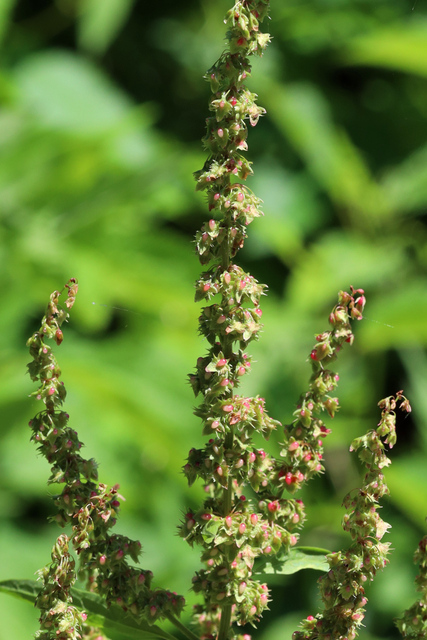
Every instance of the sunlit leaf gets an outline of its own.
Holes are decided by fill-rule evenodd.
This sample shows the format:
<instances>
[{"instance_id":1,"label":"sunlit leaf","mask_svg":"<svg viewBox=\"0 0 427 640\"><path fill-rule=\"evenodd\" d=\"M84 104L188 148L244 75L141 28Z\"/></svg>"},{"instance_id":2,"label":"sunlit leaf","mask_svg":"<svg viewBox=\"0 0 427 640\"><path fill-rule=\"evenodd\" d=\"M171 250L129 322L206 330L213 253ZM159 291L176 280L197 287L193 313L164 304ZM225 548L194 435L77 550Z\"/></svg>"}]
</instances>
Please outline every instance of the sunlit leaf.
<instances>
[{"instance_id":1,"label":"sunlit leaf","mask_svg":"<svg viewBox=\"0 0 427 640\"><path fill-rule=\"evenodd\" d=\"M99 54L105 51L114 39L129 15L135 0L84 0L81 4L81 12L79 18L79 39L82 47L92 52Z\"/></svg>"},{"instance_id":2,"label":"sunlit leaf","mask_svg":"<svg viewBox=\"0 0 427 640\"><path fill-rule=\"evenodd\" d=\"M402 25L378 29L350 41L343 54L343 60L348 64L366 65L389 68L404 72L427 76L427 58L425 54L427 47L427 21L421 21Z\"/></svg>"},{"instance_id":3,"label":"sunlit leaf","mask_svg":"<svg viewBox=\"0 0 427 640\"><path fill-rule=\"evenodd\" d=\"M87 623L101 628L114 640L115 634L137 639L161 638L165 640L171 640L175 637L154 625L149 625L142 621L138 622L128 615L119 607L114 605L108 608L103 603L102 599L96 594L73 588L71 592L74 606L88 613ZM0 591L30 602L34 604L35 599L41 588L40 582L29 580L9 580L0 582Z\"/></svg>"},{"instance_id":4,"label":"sunlit leaf","mask_svg":"<svg viewBox=\"0 0 427 640\"><path fill-rule=\"evenodd\" d=\"M325 557L330 551L324 549L313 547L304 547L302 546L291 549L288 554L277 556L271 559L265 557L261 559L257 560L254 573L258 576L271 574L278 575L290 575L305 569L312 569L320 571L328 571L329 565Z\"/></svg>"}]
</instances>

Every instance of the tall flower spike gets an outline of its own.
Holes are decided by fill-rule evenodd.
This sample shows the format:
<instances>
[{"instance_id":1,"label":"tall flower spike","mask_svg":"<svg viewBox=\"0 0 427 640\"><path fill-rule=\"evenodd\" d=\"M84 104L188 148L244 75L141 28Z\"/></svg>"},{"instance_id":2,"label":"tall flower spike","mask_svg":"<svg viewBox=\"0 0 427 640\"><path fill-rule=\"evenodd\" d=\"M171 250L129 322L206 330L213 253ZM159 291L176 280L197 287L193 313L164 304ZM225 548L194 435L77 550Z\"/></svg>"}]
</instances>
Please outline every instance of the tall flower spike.
<instances>
[{"instance_id":1,"label":"tall flower spike","mask_svg":"<svg viewBox=\"0 0 427 640\"><path fill-rule=\"evenodd\" d=\"M382 520L377 512L380 507L378 499L389 493L382 470L392 463L385 453L385 444L392 448L396 441L396 418L395 409L398 403L402 411L411 412L411 406L401 390L394 395L380 401L379 406L382 410L378 427L352 442L350 451L359 451L359 458L367 470L362 488L346 495L343 503L347 511L343 519L343 529L349 532L353 542L346 552L331 553L327 557L330 570L318 580L324 608L324 613L309 617L301 624L301 628L293 634L293 640L354 640L363 621L367 599L365 593L365 587L386 564L390 545L381 541L390 525Z\"/></svg>"},{"instance_id":2,"label":"tall flower spike","mask_svg":"<svg viewBox=\"0 0 427 640\"><path fill-rule=\"evenodd\" d=\"M410 640L424 640L427 636L427 536L424 536L420 542L414 556L414 562L418 564L419 568L419 573L416 578L417 591L421 594L420 598L409 608L403 614L401 618L394 621L403 638Z\"/></svg>"},{"instance_id":3,"label":"tall flower spike","mask_svg":"<svg viewBox=\"0 0 427 640\"><path fill-rule=\"evenodd\" d=\"M184 597L163 589L151 589L152 573L131 565L129 561L137 562L141 548L140 543L118 534L111 534L110 529L115 525L122 498L118 492L118 485L111 487L98 482L97 465L93 459L87 460L80 455L81 443L76 432L68 427L69 415L60 409L67 392L60 378L61 372L51 349L46 343L46 339L54 339L59 346L64 338L60 326L68 317L68 313L58 305L61 292L55 291L52 295L40 329L29 339L28 344L33 361L27 366L32 380L40 383L40 388L31 395L43 401L45 408L30 421L33 440L51 465L50 484L57 483L65 485L60 495L54 497L58 512L54 519L61 527L71 525L71 536L60 535L52 552L52 564L38 573L44 584L35 603L41 609L39 638L46 640L78 640L86 615L73 607L70 589L76 578L75 563L69 552L69 546L73 546L80 561L80 576L87 579L88 588L104 597L108 605L117 604L138 620L143 619L151 624L162 618L172 619L176 623L174 616L180 614L184 605ZM71 309L77 292L77 282L73 278L66 286L67 291L66 308Z\"/></svg>"},{"instance_id":4,"label":"tall flower spike","mask_svg":"<svg viewBox=\"0 0 427 640\"><path fill-rule=\"evenodd\" d=\"M195 575L192 588L203 596L205 604L196 607L196 619L203 637L214 637L223 640L235 634L229 625L234 621L239 625L256 623L268 605L269 595L267 586L252 579L254 560L261 555L269 556L286 551L297 542L297 532L304 522L303 503L299 500L281 498L284 490L294 492L305 481L321 470L320 437L328 434L315 412L326 409L332 417L337 408L337 400L326 395L336 386L337 379L323 365L333 360L343 341L353 341L349 318L360 317L364 302L363 292L341 293L339 305L334 309L333 330L321 336L311 360L314 370L310 391L303 400L305 409L298 410L294 425L287 435L285 461L277 461L253 444L252 437L256 431L266 439L281 424L268 416L263 397L249 398L234 394L243 377L251 370L251 359L246 350L248 344L259 336L262 316L260 301L267 288L233 262L237 252L243 246L249 224L261 214L260 201L244 183L253 170L242 153L247 150L247 121L254 127L265 110L256 104L256 95L247 90L245 82L250 73L249 54L261 55L269 41L269 36L260 32L259 27L268 10L269 0L239 0L226 16L228 48L206 75L213 93L204 144L210 155L203 168L196 173L197 189L205 191L211 216L196 236L196 248L201 264L208 266L196 283L196 301L208 301L199 318L199 330L210 345L207 355L198 359L196 371L189 376L195 395L202 395L202 401L195 413L202 420L203 432L209 439L204 449L191 449L184 471L190 485L198 478L202 479L208 496L200 509L185 514L180 533L191 545L198 544L202 549L204 568ZM243 492L246 485L259 494L256 502L247 498Z\"/></svg>"}]
</instances>

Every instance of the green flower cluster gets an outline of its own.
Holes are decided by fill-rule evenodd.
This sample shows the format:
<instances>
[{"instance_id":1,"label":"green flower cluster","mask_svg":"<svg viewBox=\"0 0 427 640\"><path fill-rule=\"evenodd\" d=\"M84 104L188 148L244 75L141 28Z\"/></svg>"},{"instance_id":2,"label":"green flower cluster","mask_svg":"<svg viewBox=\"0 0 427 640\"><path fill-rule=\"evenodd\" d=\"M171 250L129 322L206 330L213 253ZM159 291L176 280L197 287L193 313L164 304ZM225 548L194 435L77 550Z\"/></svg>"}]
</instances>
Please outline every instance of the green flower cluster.
<instances>
[{"instance_id":1,"label":"green flower cluster","mask_svg":"<svg viewBox=\"0 0 427 640\"><path fill-rule=\"evenodd\" d=\"M394 621L403 638L410 640L424 640L427 636L427 536L423 536L414 555L414 562L419 565L419 573L416 577L415 581L417 586L417 590L421 593L421 597L409 608L405 611L401 618Z\"/></svg>"},{"instance_id":2,"label":"green flower cluster","mask_svg":"<svg viewBox=\"0 0 427 640\"><path fill-rule=\"evenodd\" d=\"M204 448L190 450L184 472L191 485L198 477L204 484L208 496L198 512L187 512L179 532L189 543L201 546L205 569L196 573L192 588L203 595L205 603L196 610L202 637L223 640L229 636L231 622L256 624L269 601L267 586L251 578L256 557L285 552L298 541L297 531L305 521L302 501L282 497L284 490L293 493L308 479L323 469L321 462L322 440L329 432L317 414L326 409L333 418L339 402L327 394L336 387L338 376L326 369L344 342L354 341L349 319L360 318L365 301L362 290L340 293L339 303L330 315L332 330L319 336L311 357L313 372L309 390L302 399L292 425L286 428L281 460L276 460L253 445L252 436L257 432L266 439L281 424L267 415L263 397L249 398L235 393L245 375L250 371L251 359L246 350L249 343L258 338L262 326L260 301L267 288L232 261L247 237L247 226L261 214L260 201L242 182L252 173L251 165L242 154L247 148L247 121L254 127L265 110L256 104L257 96L244 86L251 70L248 58L251 54L262 55L270 36L260 33L259 26L268 11L268 0L238 0L226 16L228 49L206 75L213 92L204 145L210 154L202 170L196 173L197 189L205 191L211 218L196 235L196 249L200 262L207 267L195 284L195 301L208 301L199 318L199 329L210 345L207 355L198 359L195 372L189 376L195 396L202 395L202 402L194 412L202 421L203 434L210 438ZM258 495L256 500L243 494L245 488Z\"/></svg>"},{"instance_id":3,"label":"green flower cluster","mask_svg":"<svg viewBox=\"0 0 427 640\"><path fill-rule=\"evenodd\" d=\"M354 640L364 617L366 603L365 586L386 565L390 544L380 542L390 525L382 520L377 512L380 507L378 500L389 493L382 470L392 463L385 453L385 444L392 448L396 441L396 416L395 411L398 401L400 410L411 412L411 406L400 390L395 395L381 400L378 406L382 409L381 418L378 427L352 442L350 451L359 451L358 457L367 469L362 488L347 495L343 503L347 511L343 519L343 529L349 532L353 540L352 545L344 552L331 553L327 556L330 570L318 580L325 612L316 616L310 616L301 624L301 628L293 634L293 640Z\"/></svg>"},{"instance_id":4,"label":"green flower cluster","mask_svg":"<svg viewBox=\"0 0 427 640\"><path fill-rule=\"evenodd\" d=\"M55 339L59 345L64 337L60 326L69 316L59 305L60 292L55 291L52 295L40 329L29 339L28 344L33 361L27 366L32 380L40 383L40 388L31 395L44 402L45 408L30 421L33 440L51 465L50 483L65 484L61 494L54 497L58 512L54 519L61 527L72 525L72 535L59 537L52 553L52 565L39 573L44 585L37 599L37 605L42 611L40 619L41 627L40 636L43 640L79 638L85 614L80 614L71 605L70 589L76 578L74 561L68 551L69 544L73 546L80 559L80 575L87 579L89 589L105 597L107 604L117 604L137 618L153 623L159 619L181 614L185 598L167 590L151 589L152 573L130 565L128 559L137 562L141 549L140 543L121 535L112 534L108 531L115 525L122 498L118 492L119 486L110 487L98 482L97 465L93 459L87 460L80 455L81 444L75 431L68 427L69 415L60 409L66 394L64 384L59 380L61 372L50 347L45 343L45 339ZM68 295L65 303L68 309L73 305L78 283L72 278L66 286Z\"/></svg>"}]
</instances>

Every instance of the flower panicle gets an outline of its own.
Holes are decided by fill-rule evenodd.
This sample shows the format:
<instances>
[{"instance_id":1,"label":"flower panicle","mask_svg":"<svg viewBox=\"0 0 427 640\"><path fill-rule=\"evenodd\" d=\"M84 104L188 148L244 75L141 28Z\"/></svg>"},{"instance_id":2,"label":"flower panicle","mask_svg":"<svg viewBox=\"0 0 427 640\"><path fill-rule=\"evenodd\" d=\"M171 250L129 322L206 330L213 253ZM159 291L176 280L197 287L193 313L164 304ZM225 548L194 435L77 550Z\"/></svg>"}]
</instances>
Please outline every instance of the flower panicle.
<instances>
[{"instance_id":1,"label":"flower panicle","mask_svg":"<svg viewBox=\"0 0 427 640\"><path fill-rule=\"evenodd\" d=\"M350 292L340 291L338 295L338 303L329 315L330 330L316 335L316 342L309 356L312 372L307 392L301 396L298 406L294 413L293 423L284 427L285 439L282 445L281 454L283 462L278 472L278 478L286 490L292 493L301 488L302 484L324 471L323 462L323 440L331 433L331 429L326 427L320 416L326 412L332 419L340 408L338 398L332 395L338 384L339 375L329 369L328 365L336 360L339 352L346 343L352 345L354 340L351 321L362 319L362 314L366 301L363 289L354 289L351 285Z\"/></svg>"},{"instance_id":2,"label":"flower panicle","mask_svg":"<svg viewBox=\"0 0 427 640\"><path fill-rule=\"evenodd\" d=\"M324 608L323 613L307 618L293 635L293 640L354 640L363 621L367 599L365 592L365 585L374 579L377 572L387 565L390 543L381 542L390 525L382 520L378 513L380 498L389 493L382 470L391 463L384 450L387 444L390 449L396 440L396 416L395 409L398 403L401 410L410 413L411 407L401 390L395 394L380 401L379 406L382 410L379 426L351 443L350 451L358 451L359 458L367 470L362 488L345 495L343 504L347 511L343 519L343 530L349 532L353 542L347 550L329 554L327 558L330 569L318 580Z\"/></svg>"},{"instance_id":3,"label":"flower panicle","mask_svg":"<svg viewBox=\"0 0 427 640\"><path fill-rule=\"evenodd\" d=\"M68 312L59 305L60 292L55 291L51 296L40 330L34 333L27 343L33 359L28 367L32 380L40 384L39 390L32 395L43 402L44 407L30 422L32 439L51 466L50 484L64 484L62 492L54 498L58 513L52 518L61 528L71 524L72 535L59 537L52 553L52 564L39 572L44 584L35 603L41 609L39 637L43 640L79 638L86 614L73 607L70 588L78 575L86 579L89 589L103 595L108 605L117 604L137 619L143 619L151 624L160 619L181 614L185 599L172 591L151 588L152 573L129 564L138 562L142 544L125 536L109 532L115 526L123 498L119 492L119 484L111 487L98 481L98 472L95 460L83 458L80 453L82 446L77 433L68 426L69 415L61 408L67 392L60 378L61 372L51 348L45 342L53 338L59 346L63 340L61 324L68 319ZM77 292L77 280L71 279L64 288L67 292L65 305L68 310L73 306ZM79 559L79 572L75 568L75 562L68 549L73 547Z\"/></svg>"},{"instance_id":4,"label":"flower panicle","mask_svg":"<svg viewBox=\"0 0 427 640\"><path fill-rule=\"evenodd\" d=\"M410 640L423 640L427 635L427 535L422 538L414 555L414 563L418 564L419 572L415 579L417 591L420 593L420 597L409 608L405 610L401 617L394 621L403 638Z\"/></svg>"}]
</instances>

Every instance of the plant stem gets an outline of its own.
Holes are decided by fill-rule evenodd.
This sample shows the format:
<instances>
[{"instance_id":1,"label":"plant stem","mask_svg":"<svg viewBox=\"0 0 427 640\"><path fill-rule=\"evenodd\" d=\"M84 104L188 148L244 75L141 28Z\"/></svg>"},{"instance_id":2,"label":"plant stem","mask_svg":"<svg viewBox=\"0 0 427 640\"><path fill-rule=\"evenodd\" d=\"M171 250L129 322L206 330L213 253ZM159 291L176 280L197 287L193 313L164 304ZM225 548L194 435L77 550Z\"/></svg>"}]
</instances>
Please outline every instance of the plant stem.
<instances>
[{"instance_id":1,"label":"plant stem","mask_svg":"<svg viewBox=\"0 0 427 640\"><path fill-rule=\"evenodd\" d=\"M177 618L171 614L168 614L166 617L176 628L180 630L183 635L190 640L199 640L199 637L197 636L183 624ZM172 635L171 638L175 638Z\"/></svg>"},{"instance_id":2,"label":"plant stem","mask_svg":"<svg viewBox=\"0 0 427 640\"><path fill-rule=\"evenodd\" d=\"M217 640L227 640L230 629L231 623L232 604L225 604L221 611L221 617L219 631Z\"/></svg>"}]
</instances>

